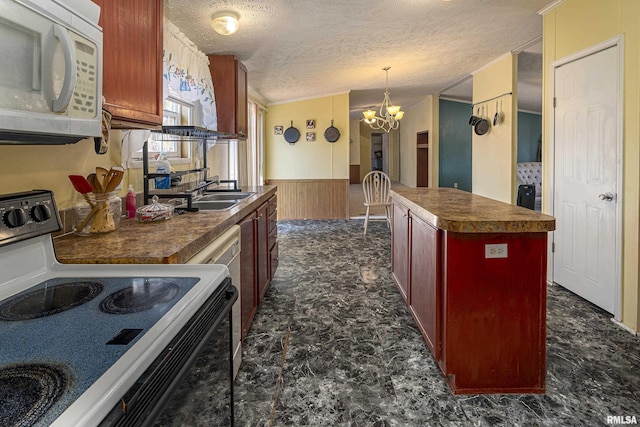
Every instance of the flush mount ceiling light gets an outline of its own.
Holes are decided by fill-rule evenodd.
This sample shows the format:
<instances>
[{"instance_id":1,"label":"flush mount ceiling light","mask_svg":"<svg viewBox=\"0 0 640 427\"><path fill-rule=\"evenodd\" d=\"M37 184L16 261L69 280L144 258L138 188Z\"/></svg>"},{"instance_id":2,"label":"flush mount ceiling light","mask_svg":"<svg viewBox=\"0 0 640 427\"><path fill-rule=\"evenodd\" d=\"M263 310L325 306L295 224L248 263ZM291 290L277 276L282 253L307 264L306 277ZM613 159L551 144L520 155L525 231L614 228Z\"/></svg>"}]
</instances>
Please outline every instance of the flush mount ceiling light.
<instances>
[{"instance_id":1,"label":"flush mount ceiling light","mask_svg":"<svg viewBox=\"0 0 640 427\"><path fill-rule=\"evenodd\" d=\"M379 109L379 116L376 116L376 112L370 108L366 111L363 112L365 122L373 129L380 129L388 133L391 130L396 130L399 126L399 121L403 118L404 112L400 111L401 107L393 105L389 98L388 81L388 71L391 67L388 66L382 69L386 72L386 87L383 101Z\"/></svg>"},{"instance_id":2,"label":"flush mount ceiling light","mask_svg":"<svg viewBox=\"0 0 640 427\"><path fill-rule=\"evenodd\" d=\"M229 11L222 11L214 14L212 18L211 27L218 33L222 35L230 35L234 33L238 30L239 26L239 14L235 12Z\"/></svg>"}]
</instances>

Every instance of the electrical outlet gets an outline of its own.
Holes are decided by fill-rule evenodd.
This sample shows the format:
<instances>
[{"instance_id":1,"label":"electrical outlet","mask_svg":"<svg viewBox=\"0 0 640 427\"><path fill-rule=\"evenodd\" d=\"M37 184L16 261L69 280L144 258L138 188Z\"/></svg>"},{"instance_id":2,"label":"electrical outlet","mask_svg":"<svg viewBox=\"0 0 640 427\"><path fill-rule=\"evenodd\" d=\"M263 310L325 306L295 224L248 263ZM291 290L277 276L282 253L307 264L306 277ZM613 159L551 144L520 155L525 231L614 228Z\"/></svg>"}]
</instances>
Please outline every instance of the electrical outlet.
<instances>
[{"instance_id":1,"label":"electrical outlet","mask_svg":"<svg viewBox=\"0 0 640 427\"><path fill-rule=\"evenodd\" d=\"M505 243L501 244L485 244L485 258L508 258L508 245Z\"/></svg>"}]
</instances>

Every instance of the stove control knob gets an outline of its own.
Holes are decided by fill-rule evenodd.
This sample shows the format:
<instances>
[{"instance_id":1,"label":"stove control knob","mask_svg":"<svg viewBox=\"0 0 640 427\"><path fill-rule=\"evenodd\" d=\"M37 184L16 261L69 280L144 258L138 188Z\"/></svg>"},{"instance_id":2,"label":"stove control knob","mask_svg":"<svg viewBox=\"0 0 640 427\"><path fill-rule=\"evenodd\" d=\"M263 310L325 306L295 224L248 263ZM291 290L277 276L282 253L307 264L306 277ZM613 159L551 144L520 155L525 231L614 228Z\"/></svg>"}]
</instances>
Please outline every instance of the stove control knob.
<instances>
[{"instance_id":1,"label":"stove control knob","mask_svg":"<svg viewBox=\"0 0 640 427\"><path fill-rule=\"evenodd\" d=\"M3 218L6 225L10 228L16 228L25 225L27 220L27 217L25 213L22 209L12 209L5 213Z\"/></svg>"},{"instance_id":2,"label":"stove control knob","mask_svg":"<svg viewBox=\"0 0 640 427\"><path fill-rule=\"evenodd\" d=\"M30 214L34 221L38 222L42 222L46 221L51 218L51 213L49 209L46 205L40 204L35 206L31 209Z\"/></svg>"}]
</instances>

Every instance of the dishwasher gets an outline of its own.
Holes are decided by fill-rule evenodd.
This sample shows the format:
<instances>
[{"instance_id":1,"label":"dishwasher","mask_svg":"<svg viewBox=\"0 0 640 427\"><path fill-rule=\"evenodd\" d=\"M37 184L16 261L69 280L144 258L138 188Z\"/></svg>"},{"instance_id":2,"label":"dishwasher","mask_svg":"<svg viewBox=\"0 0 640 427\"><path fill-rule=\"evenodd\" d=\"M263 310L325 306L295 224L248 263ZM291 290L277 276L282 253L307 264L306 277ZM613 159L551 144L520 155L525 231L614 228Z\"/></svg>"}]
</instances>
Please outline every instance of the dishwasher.
<instances>
[{"instance_id":1,"label":"dishwasher","mask_svg":"<svg viewBox=\"0 0 640 427\"><path fill-rule=\"evenodd\" d=\"M242 354L241 343L241 309L240 258L241 245L240 240L240 227L235 225L207 246L188 261L187 264L221 264L226 265L229 270L232 283L236 288L238 292L238 298L232 308L232 337L233 359L233 375L234 380L240 368Z\"/></svg>"}]
</instances>

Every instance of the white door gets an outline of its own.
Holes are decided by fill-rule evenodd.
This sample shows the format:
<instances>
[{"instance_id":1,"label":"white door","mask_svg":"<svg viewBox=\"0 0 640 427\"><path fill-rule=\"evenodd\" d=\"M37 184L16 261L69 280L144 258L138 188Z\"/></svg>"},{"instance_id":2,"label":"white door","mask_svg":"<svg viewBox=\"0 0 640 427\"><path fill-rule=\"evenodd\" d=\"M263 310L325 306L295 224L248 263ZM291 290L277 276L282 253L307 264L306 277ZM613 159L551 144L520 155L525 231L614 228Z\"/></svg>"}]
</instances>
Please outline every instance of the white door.
<instances>
[{"instance_id":1,"label":"white door","mask_svg":"<svg viewBox=\"0 0 640 427\"><path fill-rule=\"evenodd\" d=\"M556 221L553 280L557 283L607 311L614 313L616 295L617 243L617 205L618 149L618 48L614 46L555 68L555 99L556 105L554 115L555 130L554 203L554 214Z\"/></svg>"}]
</instances>

